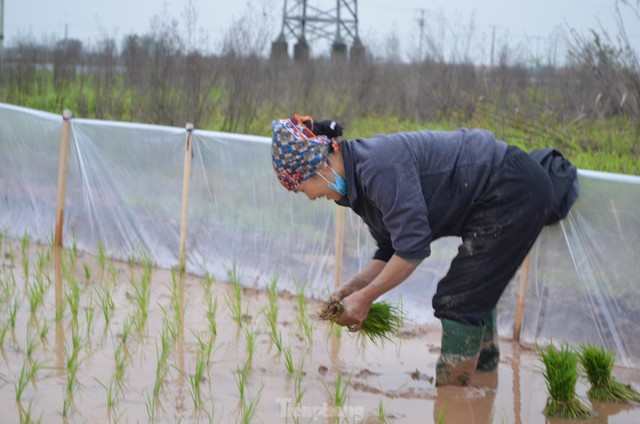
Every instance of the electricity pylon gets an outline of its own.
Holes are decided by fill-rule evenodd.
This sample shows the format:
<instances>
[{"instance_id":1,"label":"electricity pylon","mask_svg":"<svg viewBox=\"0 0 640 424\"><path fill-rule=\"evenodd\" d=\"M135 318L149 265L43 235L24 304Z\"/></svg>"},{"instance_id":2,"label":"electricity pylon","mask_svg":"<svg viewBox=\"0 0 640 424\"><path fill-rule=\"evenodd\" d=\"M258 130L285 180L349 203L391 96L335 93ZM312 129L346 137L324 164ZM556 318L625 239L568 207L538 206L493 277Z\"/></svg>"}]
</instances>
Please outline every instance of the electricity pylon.
<instances>
[{"instance_id":1,"label":"electricity pylon","mask_svg":"<svg viewBox=\"0 0 640 424\"><path fill-rule=\"evenodd\" d=\"M288 58L288 50L287 37L295 38L294 51L294 60L307 60L310 55L310 43L322 39L330 41L332 45L332 58L347 58L347 42L351 40L351 59L359 59L364 57L364 47L358 35L357 0L336 0L335 7L328 10L324 10L309 4L309 0L284 0L283 17L281 31L276 40L272 43L271 58L276 60Z\"/></svg>"}]
</instances>

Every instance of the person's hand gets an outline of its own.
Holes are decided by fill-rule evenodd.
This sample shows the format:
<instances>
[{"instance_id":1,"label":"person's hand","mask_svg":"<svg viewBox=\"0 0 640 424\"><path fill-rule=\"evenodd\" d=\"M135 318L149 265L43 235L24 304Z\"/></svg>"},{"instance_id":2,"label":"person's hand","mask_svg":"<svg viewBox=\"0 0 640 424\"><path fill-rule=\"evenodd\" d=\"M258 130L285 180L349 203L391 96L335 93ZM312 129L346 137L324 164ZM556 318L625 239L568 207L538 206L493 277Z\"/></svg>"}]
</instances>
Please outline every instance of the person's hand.
<instances>
[{"instance_id":1,"label":"person's hand","mask_svg":"<svg viewBox=\"0 0 640 424\"><path fill-rule=\"evenodd\" d=\"M362 292L356 292L344 298L342 301L344 307L344 311L336 321L337 324L348 328L349 331L356 332L361 329L365 319L367 318L371 305L371 301L367 300L362 294Z\"/></svg>"},{"instance_id":2,"label":"person's hand","mask_svg":"<svg viewBox=\"0 0 640 424\"><path fill-rule=\"evenodd\" d=\"M367 281L354 279L340 286L330 295L329 300L341 301L348 296L354 293L367 285Z\"/></svg>"}]
</instances>

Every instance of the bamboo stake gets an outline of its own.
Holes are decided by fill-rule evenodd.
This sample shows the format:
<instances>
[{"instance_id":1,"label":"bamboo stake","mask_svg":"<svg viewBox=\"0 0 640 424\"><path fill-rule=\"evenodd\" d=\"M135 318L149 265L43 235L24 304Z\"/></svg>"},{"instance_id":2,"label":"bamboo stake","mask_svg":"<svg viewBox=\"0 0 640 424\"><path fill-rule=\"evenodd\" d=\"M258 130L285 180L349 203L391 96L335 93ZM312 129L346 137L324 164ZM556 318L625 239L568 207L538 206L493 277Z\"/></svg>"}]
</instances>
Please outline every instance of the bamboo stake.
<instances>
[{"instance_id":1,"label":"bamboo stake","mask_svg":"<svg viewBox=\"0 0 640 424\"><path fill-rule=\"evenodd\" d=\"M340 284L342 280L343 266L344 240L345 222L345 208L341 206L336 205L335 222L335 258L334 281L334 288L337 288Z\"/></svg>"},{"instance_id":2,"label":"bamboo stake","mask_svg":"<svg viewBox=\"0 0 640 424\"><path fill-rule=\"evenodd\" d=\"M63 123L61 135L61 145L59 163L58 188L57 197L56 222L54 246L62 246L64 215L65 200L66 198L66 190L68 170L68 161L70 141L71 127L70 121L72 117L72 114L70 110L65 109L63 112Z\"/></svg>"},{"instance_id":3,"label":"bamboo stake","mask_svg":"<svg viewBox=\"0 0 640 424\"><path fill-rule=\"evenodd\" d=\"M526 257L522 265L520 270L519 283L519 291L514 323L513 337L514 341L519 342L520 340L520 336L524 303L526 291L528 280L529 269L531 258L531 252L529 252Z\"/></svg>"},{"instance_id":4,"label":"bamboo stake","mask_svg":"<svg viewBox=\"0 0 640 424\"><path fill-rule=\"evenodd\" d=\"M185 269L185 252L186 236L188 212L189 190L190 183L191 165L193 150L193 139L192 135L193 131L193 123L186 123L186 144L184 160L183 186L182 191L182 208L180 234L179 259L179 266L180 274L184 273Z\"/></svg>"}]
</instances>

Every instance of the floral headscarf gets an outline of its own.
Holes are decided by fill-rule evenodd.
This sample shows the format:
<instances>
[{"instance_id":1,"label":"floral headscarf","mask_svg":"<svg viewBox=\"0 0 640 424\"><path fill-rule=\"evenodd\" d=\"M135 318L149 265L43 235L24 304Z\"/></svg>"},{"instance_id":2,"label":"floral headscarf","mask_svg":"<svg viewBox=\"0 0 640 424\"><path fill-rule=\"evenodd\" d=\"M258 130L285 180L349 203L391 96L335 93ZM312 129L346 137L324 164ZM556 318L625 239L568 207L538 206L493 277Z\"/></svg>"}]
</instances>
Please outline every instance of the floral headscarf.
<instances>
[{"instance_id":1,"label":"floral headscarf","mask_svg":"<svg viewBox=\"0 0 640 424\"><path fill-rule=\"evenodd\" d=\"M331 139L325 136L317 136L304 125L301 117L295 114L293 119L283 119L272 122L273 137L272 142L272 158L274 170L281 184L290 191L315 174L318 168L327 158L332 143Z\"/></svg>"}]
</instances>

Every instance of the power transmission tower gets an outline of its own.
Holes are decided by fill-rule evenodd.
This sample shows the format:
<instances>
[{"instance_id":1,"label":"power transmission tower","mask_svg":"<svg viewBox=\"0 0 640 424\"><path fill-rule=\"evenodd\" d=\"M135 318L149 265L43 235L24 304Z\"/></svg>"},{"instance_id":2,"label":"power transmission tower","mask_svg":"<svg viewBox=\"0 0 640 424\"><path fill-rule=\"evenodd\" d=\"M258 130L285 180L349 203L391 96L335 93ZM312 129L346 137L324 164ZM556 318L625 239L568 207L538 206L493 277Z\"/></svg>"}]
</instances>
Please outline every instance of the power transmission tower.
<instances>
[{"instance_id":1,"label":"power transmission tower","mask_svg":"<svg viewBox=\"0 0 640 424\"><path fill-rule=\"evenodd\" d=\"M272 45L271 55L272 59L281 59L288 56L288 49L287 38L290 37L296 40L294 47L294 60L307 60L310 55L310 43L322 39L332 43L332 58L347 58L347 42L351 41L352 45L351 52L351 59L364 58L364 47L358 36L358 15L357 0L336 0L335 8L324 10L309 4L309 0L284 0L282 27L279 35Z\"/></svg>"}]
</instances>

